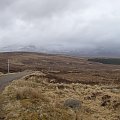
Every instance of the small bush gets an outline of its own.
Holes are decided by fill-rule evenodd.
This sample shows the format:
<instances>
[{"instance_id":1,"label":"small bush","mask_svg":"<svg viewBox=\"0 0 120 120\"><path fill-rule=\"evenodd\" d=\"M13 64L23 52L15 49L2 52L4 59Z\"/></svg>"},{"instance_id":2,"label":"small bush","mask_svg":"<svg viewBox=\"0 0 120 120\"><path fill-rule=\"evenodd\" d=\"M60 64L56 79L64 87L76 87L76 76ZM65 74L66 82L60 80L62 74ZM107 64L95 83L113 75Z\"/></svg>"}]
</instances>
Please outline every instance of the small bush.
<instances>
[{"instance_id":1,"label":"small bush","mask_svg":"<svg viewBox=\"0 0 120 120\"><path fill-rule=\"evenodd\" d=\"M32 99L38 98L42 97L42 96L39 90L36 90L32 88L29 88L25 87L27 88L22 88L18 90L17 89L16 96L17 101L18 100L31 98Z\"/></svg>"}]
</instances>

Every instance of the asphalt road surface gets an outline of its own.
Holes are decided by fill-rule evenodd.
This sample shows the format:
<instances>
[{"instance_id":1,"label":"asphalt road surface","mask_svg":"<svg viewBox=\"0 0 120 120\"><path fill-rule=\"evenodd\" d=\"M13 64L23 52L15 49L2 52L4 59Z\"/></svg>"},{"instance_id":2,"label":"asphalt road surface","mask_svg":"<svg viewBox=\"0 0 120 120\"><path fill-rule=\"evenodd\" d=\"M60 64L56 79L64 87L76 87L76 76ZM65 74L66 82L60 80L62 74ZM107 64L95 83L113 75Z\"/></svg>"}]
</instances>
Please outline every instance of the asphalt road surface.
<instances>
[{"instance_id":1,"label":"asphalt road surface","mask_svg":"<svg viewBox=\"0 0 120 120\"><path fill-rule=\"evenodd\" d=\"M14 80L17 80L23 77L24 76L28 75L32 73L31 71L25 71L23 72L16 73L10 74L8 74L0 76L0 91L4 89L4 87Z\"/></svg>"}]
</instances>

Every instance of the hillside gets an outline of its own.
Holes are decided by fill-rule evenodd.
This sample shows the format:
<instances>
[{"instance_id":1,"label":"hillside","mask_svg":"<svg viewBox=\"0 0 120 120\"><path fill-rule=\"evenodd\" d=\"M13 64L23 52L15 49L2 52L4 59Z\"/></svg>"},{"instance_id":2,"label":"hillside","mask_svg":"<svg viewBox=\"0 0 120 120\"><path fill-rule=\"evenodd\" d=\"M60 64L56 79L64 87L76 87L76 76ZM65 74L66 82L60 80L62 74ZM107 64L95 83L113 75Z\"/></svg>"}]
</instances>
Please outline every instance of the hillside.
<instances>
[{"instance_id":1,"label":"hillside","mask_svg":"<svg viewBox=\"0 0 120 120\"><path fill-rule=\"evenodd\" d=\"M85 85L78 83L64 83L64 81L63 80L60 84L58 81L54 82L56 79L52 78L48 78L47 74L45 74L41 72L34 72L34 73L19 80L15 81L14 81L7 87L6 87L1 96L0 101L2 105L1 119L10 120L42 120L119 120L120 118L120 87L103 85L101 86L97 85L93 86L89 85Z\"/></svg>"},{"instance_id":2,"label":"hillside","mask_svg":"<svg viewBox=\"0 0 120 120\"><path fill-rule=\"evenodd\" d=\"M55 55L38 53L18 52L12 52L7 53L0 53L0 66L1 84L3 83L0 95L0 120L61 120L119 120L120 118L120 74L120 65L105 64L89 61L88 62L88 58L75 57L63 55ZM14 72L12 73L3 75L3 73L7 73L7 62L8 58L10 62L10 72Z\"/></svg>"},{"instance_id":3,"label":"hillside","mask_svg":"<svg viewBox=\"0 0 120 120\"><path fill-rule=\"evenodd\" d=\"M100 63L107 64L120 65L120 58L91 58L93 59L88 59L88 61L99 62Z\"/></svg>"},{"instance_id":4,"label":"hillside","mask_svg":"<svg viewBox=\"0 0 120 120\"><path fill-rule=\"evenodd\" d=\"M45 73L50 73L52 76L57 77L60 79L65 79L71 81L78 81L82 83L89 84L119 84L120 82L120 65L107 65L99 63L88 61L88 59L86 58L74 57L62 55L56 55L37 53L19 52L10 52L8 53L0 53L0 71L4 73L8 72L7 71L7 61L9 58L10 64L10 72L18 72L26 70L29 70L42 71Z\"/></svg>"}]
</instances>

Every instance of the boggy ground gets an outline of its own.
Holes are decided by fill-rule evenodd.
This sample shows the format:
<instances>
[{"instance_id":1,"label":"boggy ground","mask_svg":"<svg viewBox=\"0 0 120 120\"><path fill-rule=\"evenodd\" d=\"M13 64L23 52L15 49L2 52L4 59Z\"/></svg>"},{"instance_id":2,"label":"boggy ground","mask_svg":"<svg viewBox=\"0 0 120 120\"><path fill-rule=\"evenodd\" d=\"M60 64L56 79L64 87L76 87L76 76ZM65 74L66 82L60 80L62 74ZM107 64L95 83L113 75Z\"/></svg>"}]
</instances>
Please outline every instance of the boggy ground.
<instances>
[{"instance_id":1,"label":"boggy ground","mask_svg":"<svg viewBox=\"0 0 120 120\"><path fill-rule=\"evenodd\" d=\"M61 73L62 72L54 73L53 72L53 76L56 76L57 78L64 79L68 80L72 82L76 82L76 81L83 84L96 85L96 84L99 85L97 84L102 85L100 84L105 85L117 85L119 84L120 86L120 70L86 70L88 69L79 71L74 72L76 71L72 71Z\"/></svg>"},{"instance_id":2,"label":"boggy ground","mask_svg":"<svg viewBox=\"0 0 120 120\"><path fill-rule=\"evenodd\" d=\"M13 81L9 86L7 86L1 95L1 110L0 119L11 120L120 120L120 86L118 85L88 85L79 83L78 81L74 82L69 81L65 79L60 79L52 74L47 74L40 72L36 72L17 81ZM80 107L75 109L69 106L69 107L64 106L65 101L69 99L80 100Z\"/></svg>"},{"instance_id":3,"label":"boggy ground","mask_svg":"<svg viewBox=\"0 0 120 120\"><path fill-rule=\"evenodd\" d=\"M49 73L53 75L51 76L55 76L61 79L66 79L70 81L78 81L83 84L104 84L112 85L115 84L120 84L120 65L107 65L99 63L88 61L88 58L73 57L65 55L54 55L38 53L22 52L9 52L7 53L0 53L0 72L6 73L7 71L7 61L9 58L10 64L10 72L18 72L26 70L29 70L42 71L45 73Z\"/></svg>"}]
</instances>

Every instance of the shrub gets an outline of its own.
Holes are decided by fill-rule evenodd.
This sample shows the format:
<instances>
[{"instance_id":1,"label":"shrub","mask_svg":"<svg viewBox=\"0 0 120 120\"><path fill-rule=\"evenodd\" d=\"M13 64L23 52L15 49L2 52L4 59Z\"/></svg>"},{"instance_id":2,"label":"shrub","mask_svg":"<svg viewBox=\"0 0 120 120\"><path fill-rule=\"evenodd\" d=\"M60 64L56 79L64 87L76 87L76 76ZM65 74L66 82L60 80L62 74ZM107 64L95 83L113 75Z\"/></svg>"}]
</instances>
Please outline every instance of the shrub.
<instances>
[{"instance_id":1,"label":"shrub","mask_svg":"<svg viewBox=\"0 0 120 120\"><path fill-rule=\"evenodd\" d=\"M34 99L34 98L38 98L42 97L42 96L39 90L36 90L32 88L26 87L27 88L22 88L17 90L16 95L16 99L18 100L31 98Z\"/></svg>"}]
</instances>

